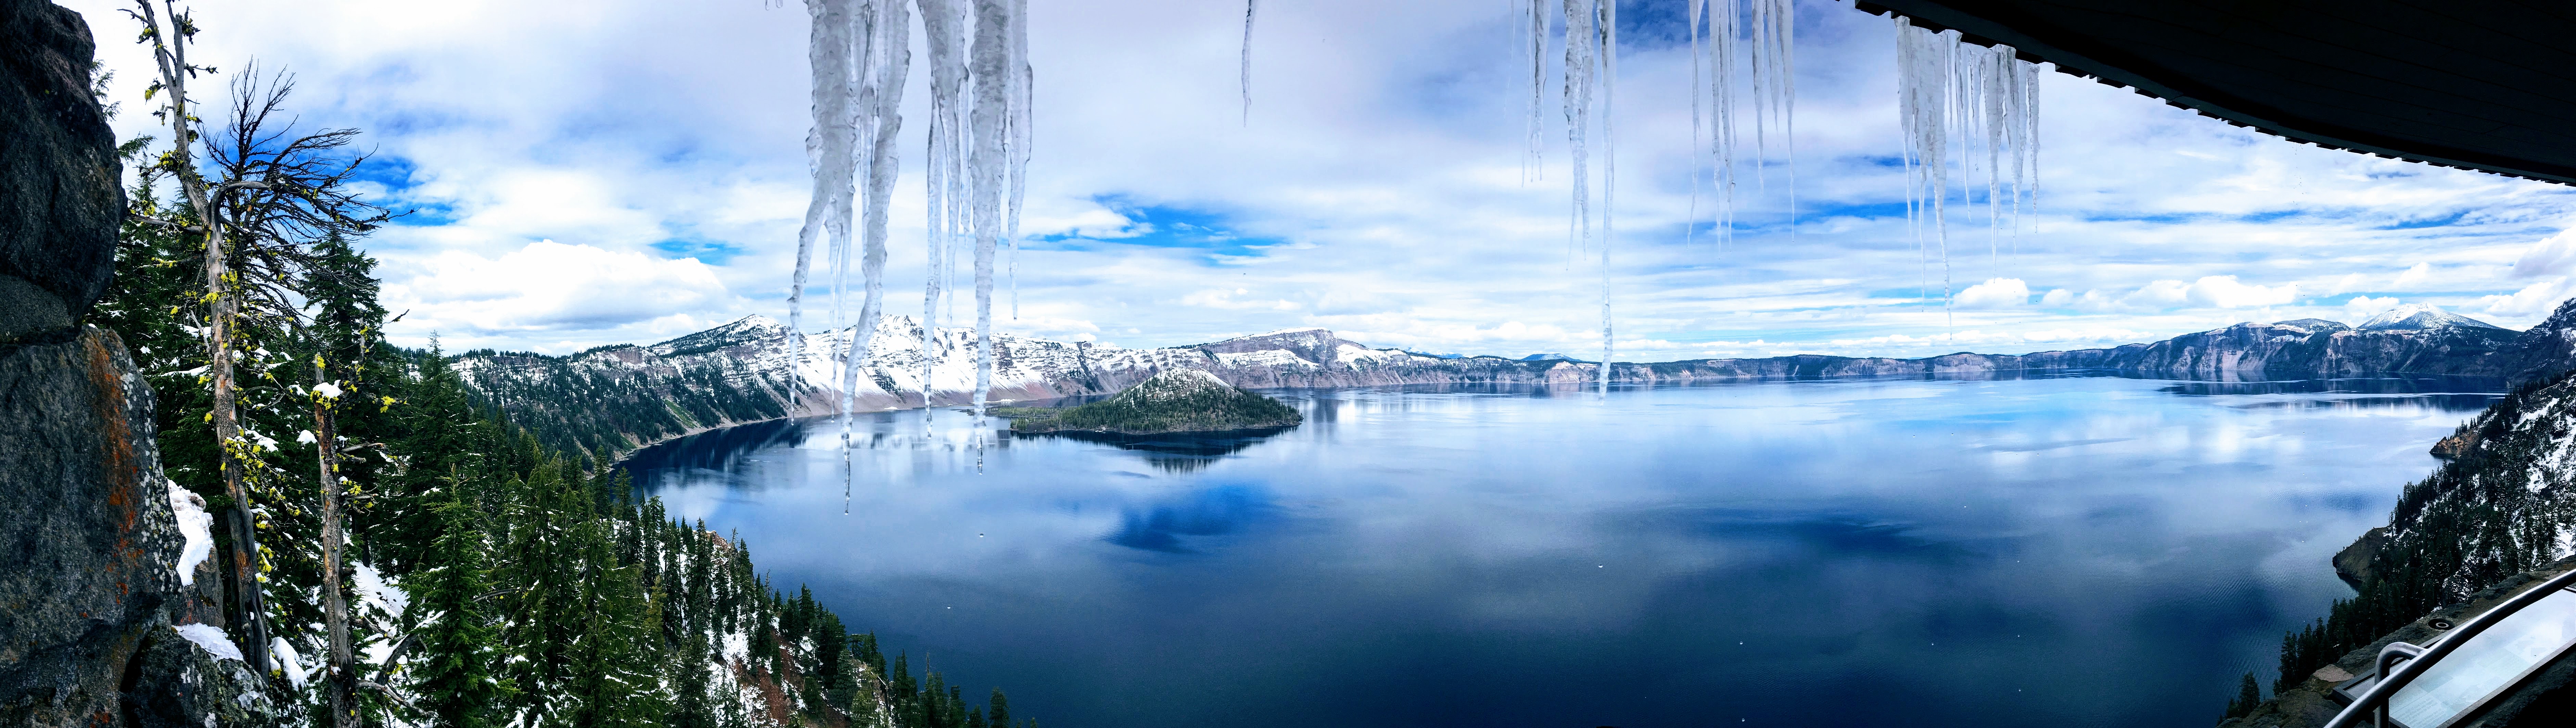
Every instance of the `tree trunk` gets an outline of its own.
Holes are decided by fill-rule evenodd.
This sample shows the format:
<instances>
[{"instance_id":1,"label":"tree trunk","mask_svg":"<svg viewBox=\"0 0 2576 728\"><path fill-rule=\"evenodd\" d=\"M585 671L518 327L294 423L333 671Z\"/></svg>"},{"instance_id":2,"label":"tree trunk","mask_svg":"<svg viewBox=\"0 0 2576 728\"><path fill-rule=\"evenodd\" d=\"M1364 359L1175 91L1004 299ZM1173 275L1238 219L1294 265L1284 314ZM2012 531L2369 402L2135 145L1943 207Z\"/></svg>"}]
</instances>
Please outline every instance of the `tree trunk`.
<instances>
[{"instance_id":1,"label":"tree trunk","mask_svg":"<svg viewBox=\"0 0 2576 728\"><path fill-rule=\"evenodd\" d=\"M333 725L339 728L350 728L356 724L352 694L355 677L346 602L342 587L342 563L341 486L337 475L338 451L334 413L335 399L322 396L319 386L326 382L327 371L317 354L315 370L316 391L314 395L319 471L321 522L321 547L325 614L330 643L330 664L326 679Z\"/></svg>"},{"instance_id":2,"label":"tree trunk","mask_svg":"<svg viewBox=\"0 0 2576 728\"><path fill-rule=\"evenodd\" d=\"M192 163L194 142L185 84L190 72L185 59L186 23L175 11L166 30L159 22L149 0L136 0L153 37L155 55L170 104L167 116L172 128L174 175L202 221L206 244L206 272L209 297L208 336L213 384L212 422L220 454L219 460L227 498L231 501L229 565L232 597L227 621L238 626L245 658L258 674L266 675L270 668L252 506L233 450L241 445L235 409L230 324L238 306L230 293L220 217Z\"/></svg>"}]
</instances>

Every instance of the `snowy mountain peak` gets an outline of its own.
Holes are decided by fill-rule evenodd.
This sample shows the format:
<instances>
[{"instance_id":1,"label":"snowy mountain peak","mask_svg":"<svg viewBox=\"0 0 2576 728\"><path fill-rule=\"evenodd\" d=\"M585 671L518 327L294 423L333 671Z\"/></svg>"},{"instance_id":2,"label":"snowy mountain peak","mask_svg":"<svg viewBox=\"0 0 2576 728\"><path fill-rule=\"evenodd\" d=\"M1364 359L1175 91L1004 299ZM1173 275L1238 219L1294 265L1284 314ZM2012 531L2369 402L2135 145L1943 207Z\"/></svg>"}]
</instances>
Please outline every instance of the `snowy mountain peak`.
<instances>
[{"instance_id":1,"label":"snowy mountain peak","mask_svg":"<svg viewBox=\"0 0 2576 728\"><path fill-rule=\"evenodd\" d=\"M786 329L780 322L755 314L714 328L686 335L646 347L659 355L670 356L680 353L704 352L733 347L783 341Z\"/></svg>"},{"instance_id":2,"label":"snowy mountain peak","mask_svg":"<svg viewBox=\"0 0 2576 728\"><path fill-rule=\"evenodd\" d=\"M2495 329L2501 328L2485 322L2451 313L2429 304L2414 303L2400 305L2372 317L2356 328L2368 331L2425 330L2459 327Z\"/></svg>"}]
</instances>

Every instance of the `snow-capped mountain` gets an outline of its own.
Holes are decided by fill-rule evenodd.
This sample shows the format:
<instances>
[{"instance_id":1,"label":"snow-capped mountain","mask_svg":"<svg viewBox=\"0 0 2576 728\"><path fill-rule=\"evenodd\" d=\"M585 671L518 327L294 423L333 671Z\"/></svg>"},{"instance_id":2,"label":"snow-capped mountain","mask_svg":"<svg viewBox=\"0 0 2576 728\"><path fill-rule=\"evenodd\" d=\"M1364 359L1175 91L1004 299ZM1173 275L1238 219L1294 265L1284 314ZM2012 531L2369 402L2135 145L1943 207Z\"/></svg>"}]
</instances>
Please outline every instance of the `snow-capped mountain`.
<instances>
[{"instance_id":1,"label":"snow-capped mountain","mask_svg":"<svg viewBox=\"0 0 2576 728\"><path fill-rule=\"evenodd\" d=\"M2493 329L2503 331L2500 327L2468 317L2448 312L2430 304L2420 303L2411 303L2397 306L2374 316L2355 328L2366 331L2416 331L2458 327Z\"/></svg>"},{"instance_id":2,"label":"snow-capped mountain","mask_svg":"<svg viewBox=\"0 0 2576 728\"><path fill-rule=\"evenodd\" d=\"M453 364L480 393L555 444L605 455L669 436L737 422L837 412L844 404L858 411L970 403L978 370L972 329L937 327L925 343L923 326L913 317L887 315L853 367L849 354L856 327L801 334L791 362L785 326L759 315L652 345L610 345L566 357L484 352L460 357ZM1874 375L2012 376L2035 370L2102 369L2178 378L2283 379L2410 373L2520 377L2562 370L2576 351L2576 309L2568 309L2528 334L2507 330L2419 304L2395 309L2358 327L2317 319L2239 324L2150 344L2017 355L1957 354L1915 359L1800 356L1614 364L1611 379L1623 384ZM1234 386L1253 388L1339 387L1414 384L1582 384L1594 381L1598 364L1554 353L1518 358L1421 354L1352 342L1324 328L1282 330L1197 345L1141 349L996 334L991 401L998 403L1113 393L1164 370L1202 370Z\"/></svg>"}]
</instances>

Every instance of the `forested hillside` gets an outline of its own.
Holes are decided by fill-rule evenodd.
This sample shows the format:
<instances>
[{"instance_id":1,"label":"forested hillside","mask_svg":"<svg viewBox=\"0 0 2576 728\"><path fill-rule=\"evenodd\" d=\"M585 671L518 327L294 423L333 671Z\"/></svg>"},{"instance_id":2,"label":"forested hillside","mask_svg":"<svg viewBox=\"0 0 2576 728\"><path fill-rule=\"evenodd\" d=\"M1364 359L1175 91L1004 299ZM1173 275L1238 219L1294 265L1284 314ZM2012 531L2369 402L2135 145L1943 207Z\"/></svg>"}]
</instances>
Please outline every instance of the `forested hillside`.
<instances>
[{"instance_id":1,"label":"forested hillside","mask_svg":"<svg viewBox=\"0 0 2576 728\"><path fill-rule=\"evenodd\" d=\"M376 206L345 184L366 163L353 130L296 128L288 119L293 77L249 68L226 76L175 66L154 89L166 101L189 100L180 78L229 78L229 109L162 108L165 118L221 117L221 135L185 127L194 145L135 138L119 150L138 172L116 252L114 285L89 320L121 337L158 400L152 417L171 502L189 542L176 570L221 609L177 628L214 659L255 666L248 682L198 697L208 726L793 726L992 728L1015 724L999 690L975 704L936 673L918 678L805 592L765 581L745 544L679 519L582 451L604 447L598 438L548 441L498 407L527 391L470 388L444 351L403 351L385 343L373 261L354 244L400 214ZM635 384L559 377L545 396L563 407L684 427L780 414L758 409L697 409L633 395ZM152 18L145 4L143 41L165 53L198 31L191 18ZM752 402L706 371L674 372L672 391L712 393L717 402ZM146 705L128 722L193 725L189 706Z\"/></svg>"},{"instance_id":2,"label":"forested hillside","mask_svg":"<svg viewBox=\"0 0 2576 728\"><path fill-rule=\"evenodd\" d=\"M2332 603L2326 616L2284 637L2273 691L2276 695L2305 683L2312 673L2443 606L2452 604L2576 552L2576 416L2576 375L2565 360L2536 352L2520 365L2539 378L2523 382L2431 449L2445 461L2427 476L2404 487L2385 527L2372 530L2337 557L2335 566L2358 593ZM2522 337L2526 341L2562 344L2576 327L2576 302L2570 302ZM2251 693L2230 704L2229 717L2250 714L2261 702Z\"/></svg>"}]
</instances>

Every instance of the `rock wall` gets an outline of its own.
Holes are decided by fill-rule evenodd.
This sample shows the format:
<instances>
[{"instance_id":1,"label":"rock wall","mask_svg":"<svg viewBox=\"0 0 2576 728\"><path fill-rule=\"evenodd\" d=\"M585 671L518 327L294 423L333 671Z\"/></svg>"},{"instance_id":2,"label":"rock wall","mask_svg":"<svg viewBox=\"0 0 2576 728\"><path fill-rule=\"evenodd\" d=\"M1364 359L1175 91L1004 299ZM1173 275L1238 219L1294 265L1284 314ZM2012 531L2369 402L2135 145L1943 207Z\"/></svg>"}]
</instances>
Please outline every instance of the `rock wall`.
<instances>
[{"instance_id":1,"label":"rock wall","mask_svg":"<svg viewBox=\"0 0 2576 728\"><path fill-rule=\"evenodd\" d=\"M263 702L243 689L259 682L237 660L217 661L173 625L218 621L201 590L183 588L175 568L183 541L154 443L151 394L115 334L80 323L109 283L124 204L112 134L87 85L94 41L78 14L42 0L0 0L0 552L12 561L0 571L0 724L15 726L208 726L240 723ZM192 575L200 587L215 583L211 563Z\"/></svg>"}]
</instances>

